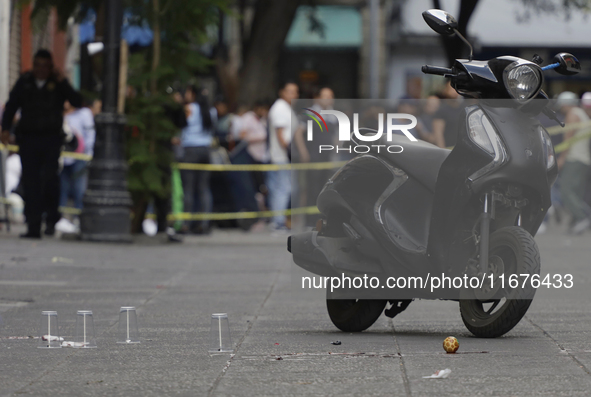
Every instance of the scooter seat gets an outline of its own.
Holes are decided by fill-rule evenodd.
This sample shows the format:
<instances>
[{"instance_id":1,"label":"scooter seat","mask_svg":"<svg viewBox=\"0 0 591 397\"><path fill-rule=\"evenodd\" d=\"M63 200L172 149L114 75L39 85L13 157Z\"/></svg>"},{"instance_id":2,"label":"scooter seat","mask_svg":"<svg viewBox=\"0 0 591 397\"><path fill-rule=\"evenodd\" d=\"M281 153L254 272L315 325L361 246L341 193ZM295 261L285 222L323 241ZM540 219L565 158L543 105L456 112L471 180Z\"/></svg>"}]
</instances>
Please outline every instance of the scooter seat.
<instances>
[{"instance_id":1,"label":"scooter seat","mask_svg":"<svg viewBox=\"0 0 591 397\"><path fill-rule=\"evenodd\" d=\"M393 135L389 145L400 145L404 150L400 153L390 153L386 150L380 150L379 156L383 159L405 171L409 175L415 178L434 193L440 168L445 160L452 151L448 149L444 149L430 143L423 141L412 142L407 137L400 135Z\"/></svg>"}]
</instances>

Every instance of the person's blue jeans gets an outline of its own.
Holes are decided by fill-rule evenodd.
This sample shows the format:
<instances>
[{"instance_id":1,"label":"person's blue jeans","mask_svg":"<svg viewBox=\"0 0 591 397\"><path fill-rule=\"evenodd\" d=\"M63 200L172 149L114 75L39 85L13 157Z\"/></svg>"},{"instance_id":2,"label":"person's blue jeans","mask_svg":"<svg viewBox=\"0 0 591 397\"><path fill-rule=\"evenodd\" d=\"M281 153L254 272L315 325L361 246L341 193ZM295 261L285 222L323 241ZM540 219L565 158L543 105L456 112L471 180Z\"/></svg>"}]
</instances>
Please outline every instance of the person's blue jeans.
<instances>
[{"instance_id":1,"label":"person's blue jeans","mask_svg":"<svg viewBox=\"0 0 591 397\"><path fill-rule=\"evenodd\" d=\"M236 171L227 173L231 182L230 187L232 194L236 212L245 211L258 211L258 206L255 198L256 190L256 185L252 172ZM232 164L239 165L252 165L257 163L248 152L245 148L244 150L234 156L231 160Z\"/></svg>"},{"instance_id":2,"label":"person's blue jeans","mask_svg":"<svg viewBox=\"0 0 591 397\"><path fill-rule=\"evenodd\" d=\"M269 206L271 211L279 211L286 210L289 206L291 195L291 170L281 170L279 171L271 171L267 173L268 200ZM281 227L285 225L286 215L277 215L272 217L272 221L275 227Z\"/></svg>"},{"instance_id":3,"label":"person's blue jeans","mask_svg":"<svg viewBox=\"0 0 591 397\"><path fill-rule=\"evenodd\" d=\"M87 181L87 175L85 171L87 164L87 162L80 160L75 160L73 164L64 166L60 176L60 198L59 205L65 208L68 204L68 199L72 198L74 203L74 207L78 209L82 209L83 203L83 197L86 189Z\"/></svg>"},{"instance_id":4,"label":"person's blue jeans","mask_svg":"<svg viewBox=\"0 0 591 397\"><path fill-rule=\"evenodd\" d=\"M591 217L591 209L584 199L588 172L590 172L590 166L580 161L566 161L562 169L560 176L560 182L561 196L564 205L573 217L573 222L579 222L587 218Z\"/></svg>"},{"instance_id":5,"label":"person's blue jeans","mask_svg":"<svg viewBox=\"0 0 591 397\"><path fill-rule=\"evenodd\" d=\"M211 213L213 206L213 199L210 184L210 171L181 170L181 177L183 185L184 199L184 211L190 213L196 212L199 213ZM184 153L183 162L187 163L202 164L210 164L210 151L209 147L184 147ZM209 221L197 221L193 222L187 222L187 226L195 231L201 228L204 232L209 226Z\"/></svg>"}]
</instances>

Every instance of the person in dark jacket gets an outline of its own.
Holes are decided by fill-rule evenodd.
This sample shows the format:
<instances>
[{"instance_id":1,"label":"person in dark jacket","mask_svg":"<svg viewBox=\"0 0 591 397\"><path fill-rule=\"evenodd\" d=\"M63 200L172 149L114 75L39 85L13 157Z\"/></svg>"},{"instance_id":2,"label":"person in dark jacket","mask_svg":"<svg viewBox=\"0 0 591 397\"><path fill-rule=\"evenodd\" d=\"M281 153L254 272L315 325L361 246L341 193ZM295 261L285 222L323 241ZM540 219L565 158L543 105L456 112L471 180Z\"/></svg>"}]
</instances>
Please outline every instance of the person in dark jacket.
<instances>
[{"instance_id":1,"label":"person in dark jacket","mask_svg":"<svg viewBox=\"0 0 591 397\"><path fill-rule=\"evenodd\" d=\"M64 103L68 101L75 107L82 107L82 96L74 90L61 73L54 69L52 56L49 51L42 49L35 54L33 62L33 70L25 73L20 77L11 91L7 102L2 120L2 143L8 144L14 115L20 108L21 114L20 120L15 130L16 142L19 146L19 153L21 158L25 205L24 211L28 228L27 233L20 236L27 238L41 238L42 214L46 213L45 224L45 235L55 234L55 225L60 218L58 210L59 198L59 159L63 138L62 128Z\"/></svg>"}]
</instances>

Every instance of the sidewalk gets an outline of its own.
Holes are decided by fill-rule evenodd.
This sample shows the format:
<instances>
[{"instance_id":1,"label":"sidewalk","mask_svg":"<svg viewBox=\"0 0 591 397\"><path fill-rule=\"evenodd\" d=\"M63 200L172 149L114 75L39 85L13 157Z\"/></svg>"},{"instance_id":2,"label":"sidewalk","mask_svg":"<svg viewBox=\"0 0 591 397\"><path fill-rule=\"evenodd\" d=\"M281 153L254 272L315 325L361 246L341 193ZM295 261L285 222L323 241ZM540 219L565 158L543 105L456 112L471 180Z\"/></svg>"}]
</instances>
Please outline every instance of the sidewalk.
<instances>
[{"instance_id":1,"label":"sidewalk","mask_svg":"<svg viewBox=\"0 0 591 397\"><path fill-rule=\"evenodd\" d=\"M590 234L570 239L553 230L537 239L542 251L542 273L573 273L575 282L574 289L539 290L526 318L510 334L498 339L473 339L463 325L456 302L416 301L392 322L384 316L368 331L358 335L341 333L329 322L322 291L296 292L291 285L291 263L283 237L217 231L210 236L189 238L182 244L152 244L145 242L132 245L95 244L47 239L35 243L0 234L0 396L73 396L96 395L122 396L201 395L385 395L389 396L562 395L588 395L591 388L591 313L587 304L591 300L589 254ZM49 351L36 348L36 339L7 339L11 337L37 336L41 310L58 310L61 333L67 337L73 335L76 310L93 309L98 348L90 350L58 349ZM211 312L228 312L236 355L208 356ZM126 305L137 306L142 344L133 346L116 345L119 307ZM459 337L461 354L445 355L441 345L447 335ZM449 379L421 379L444 367L452 369ZM335 340L343 341L339 347L330 344Z\"/></svg>"}]
</instances>

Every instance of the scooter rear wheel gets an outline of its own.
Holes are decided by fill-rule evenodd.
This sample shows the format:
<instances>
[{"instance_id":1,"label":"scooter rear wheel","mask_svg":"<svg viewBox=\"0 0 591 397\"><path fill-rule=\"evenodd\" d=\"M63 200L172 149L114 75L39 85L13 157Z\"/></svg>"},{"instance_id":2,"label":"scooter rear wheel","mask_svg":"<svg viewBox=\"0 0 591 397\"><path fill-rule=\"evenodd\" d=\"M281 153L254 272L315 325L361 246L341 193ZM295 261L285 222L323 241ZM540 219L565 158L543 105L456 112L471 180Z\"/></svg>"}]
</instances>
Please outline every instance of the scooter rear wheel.
<instances>
[{"instance_id":1,"label":"scooter rear wheel","mask_svg":"<svg viewBox=\"0 0 591 397\"><path fill-rule=\"evenodd\" d=\"M330 318L334 325L343 332L360 332L365 330L375 323L382 313L386 305L387 301L383 300L363 300L347 299L343 300L337 299L327 299L327 307Z\"/></svg>"},{"instance_id":2,"label":"scooter rear wheel","mask_svg":"<svg viewBox=\"0 0 591 397\"><path fill-rule=\"evenodd\" d=\"M522 289L523 278L519 277L518 288L509 288L508 278L513 274L540 275L540 256L535 240L526 230L516 226L501 228L490 235L489 256L497 261L501 258L504 269L505 285L496 297L487 301L476 299L474 291L465 291L466 297L460 301L460 310L462 319L468 330L478 337L491 338L502 336L516 326L526 313L535 294L535 290L528 281ZM501 281L497 279L495 283Z\"/></svg>"}]
</instances>

